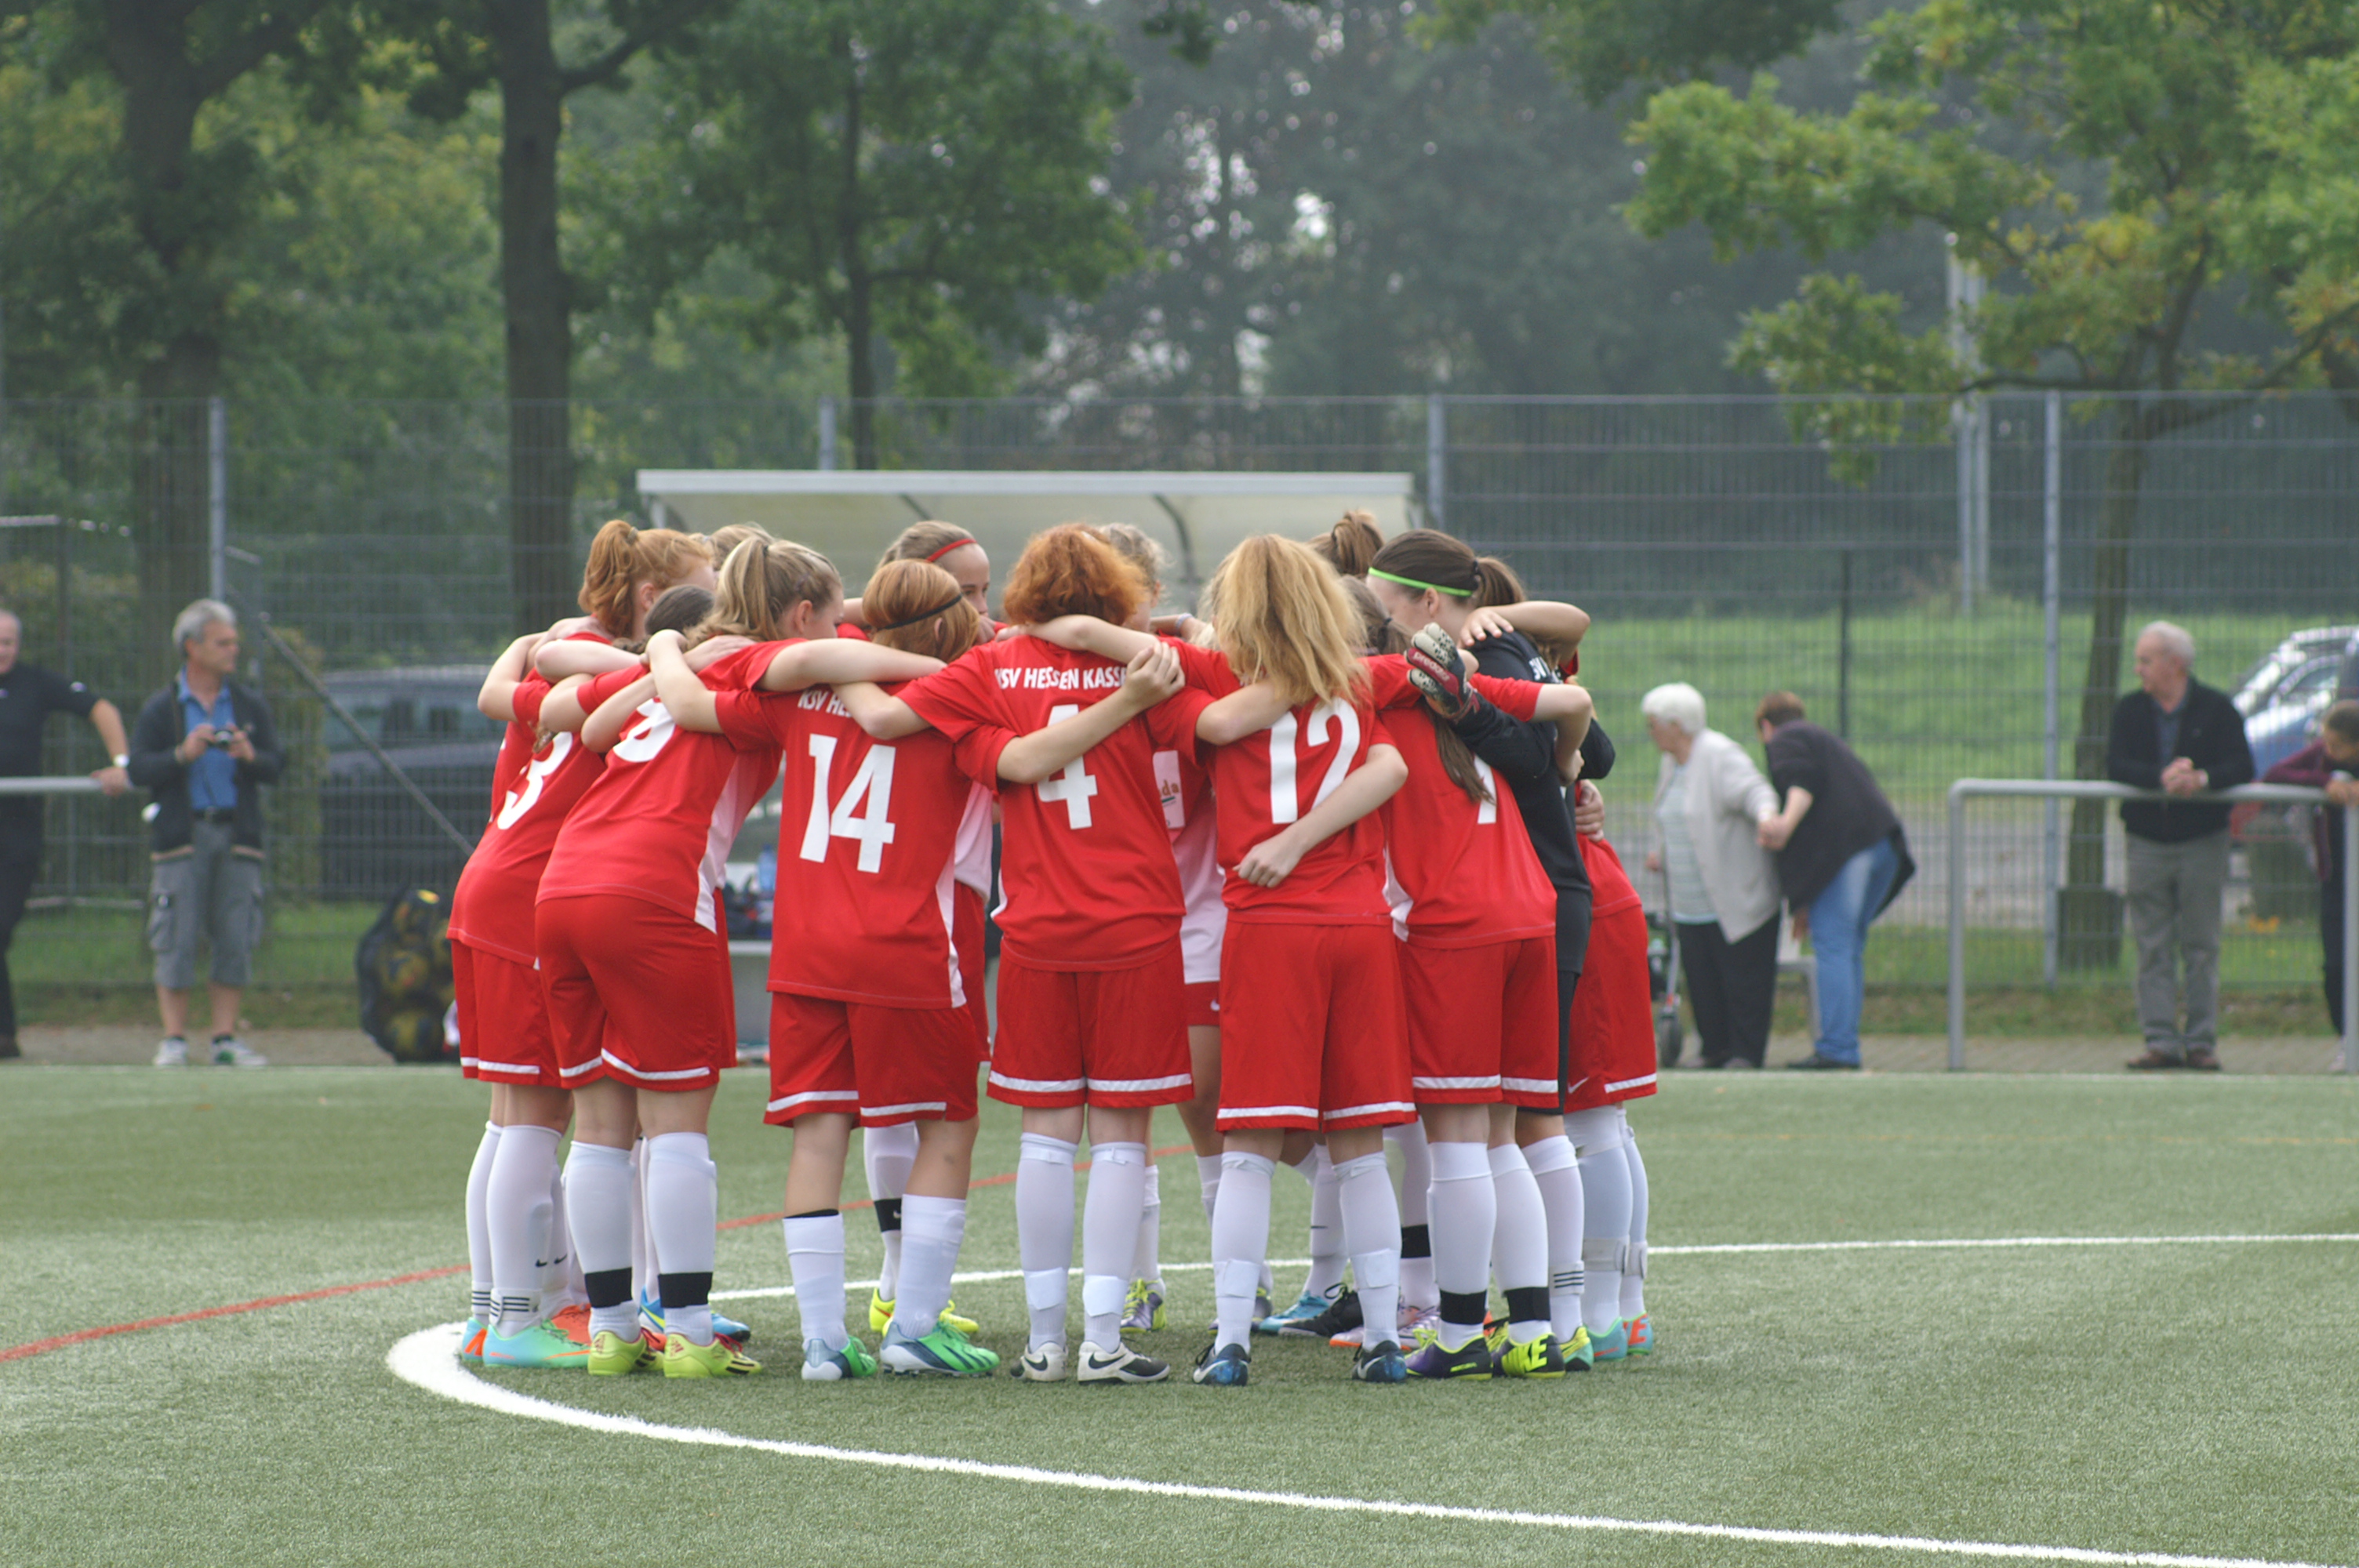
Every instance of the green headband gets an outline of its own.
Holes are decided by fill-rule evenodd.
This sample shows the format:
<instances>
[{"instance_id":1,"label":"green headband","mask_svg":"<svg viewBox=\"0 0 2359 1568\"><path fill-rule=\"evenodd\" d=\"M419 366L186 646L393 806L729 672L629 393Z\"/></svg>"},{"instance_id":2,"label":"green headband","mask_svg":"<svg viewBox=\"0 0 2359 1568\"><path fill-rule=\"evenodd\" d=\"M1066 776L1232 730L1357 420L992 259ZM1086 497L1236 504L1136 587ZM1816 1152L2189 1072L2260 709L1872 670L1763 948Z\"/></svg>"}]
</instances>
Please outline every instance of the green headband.
<instances>
[{"instance_id":1,"label":"green headband","mask_svg":"<svg viewBox=\"0 0 2359 1568\"><path fill-rule=\"evenodd\" d=\"M1371 568L1367 575L1420 590L1430 590L1462 598L1470 598L1475 589L1455 588L1425 582Z\"/></svg>"}]
</instances>

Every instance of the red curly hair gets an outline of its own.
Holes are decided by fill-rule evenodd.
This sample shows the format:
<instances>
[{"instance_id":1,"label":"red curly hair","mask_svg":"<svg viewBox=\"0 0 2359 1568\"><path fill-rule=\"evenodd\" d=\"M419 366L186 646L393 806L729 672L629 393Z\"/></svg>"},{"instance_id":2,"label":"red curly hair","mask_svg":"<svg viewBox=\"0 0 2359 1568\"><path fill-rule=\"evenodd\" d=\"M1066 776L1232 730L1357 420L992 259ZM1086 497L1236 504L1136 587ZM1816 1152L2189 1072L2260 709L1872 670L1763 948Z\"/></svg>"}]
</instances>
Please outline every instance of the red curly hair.
<instances>
[{"instance_id":1,"label":"red curly hair","mask_svg":"<svg viewBox=\"0 0 2359 1568\"><path fill-rule=\"evenodd\" d=\"M1007 579L1002 610L1006 621L1020 625L1038 624L1066 614L1087 614L1117 625L1125 624L1152 591L1139 568L1118 552L1096 527L1068 523L1033 536Z\"/></svg>"}]
</instances>

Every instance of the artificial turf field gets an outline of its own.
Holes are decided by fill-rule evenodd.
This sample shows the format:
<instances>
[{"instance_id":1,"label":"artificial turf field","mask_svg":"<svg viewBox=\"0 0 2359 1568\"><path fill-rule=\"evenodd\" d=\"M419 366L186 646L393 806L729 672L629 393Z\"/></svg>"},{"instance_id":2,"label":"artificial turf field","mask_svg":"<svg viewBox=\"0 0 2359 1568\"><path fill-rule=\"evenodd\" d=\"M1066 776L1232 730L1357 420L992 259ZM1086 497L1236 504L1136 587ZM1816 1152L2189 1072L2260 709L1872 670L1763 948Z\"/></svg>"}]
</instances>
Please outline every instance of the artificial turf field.
<instances>
[{"instance_id":1,"label":"artificial turf field","mask_svg":"<svg viewBox=\"0 0 2359 1568\"><path fill-rule=\"evenodd\" d=\"M2028 1547L2033 1560L2359 1562L2359 1084L2314 1078L1676 1075L1634 1110L1652 1183L1654 1357L1549 1383L1362 1388L1344 1381L1345 1353L1304 1342L1258 1342L1251 1389L1034 1387L1007 1381L802 1384L790 1298L739 1297L769 1373L721 1385L458 1370L416 1335L464 1315L463 1273L111 1336L0 1361L0 1562L14 1563L1532 1563L1804 1564L1963 1560L1972 1542ZM10 1069L0 1119L7 1184L0 1247L19 1346L91 1328L444 1268L464 1261L459 1197L484 1094L435 1069ZM724 1218L777 1210L788 1140L759 1125L760 1076L730 1074L713 1123ZM1078 1486L742 1446L746 1439L1274 1495L1293 1502ZM1681 1252L1736 1243L2225 1236L2324 1240ZM723 1233L719 1290L783 1285L777 1227L759 1223ZM1210 1286L1203 1271L1172 1271L1174 1328L1133 1341L1183 1366L1202 1344ZM976 1191L964 1269L1014 1271L1012 1187ZM1191 1161L1168 1156L1163 1254L1174 1265L1205 1255ZM1021 1281L1011 1276L964 1283L958 1297L1003 1356L1020 1346ZM1014 1169L1016 1118L988 1107L976 1175ZM1281 1175L1275 1250L1299 1255L1308 1190ZM1375 1512L1353 1499L1502 1510L1496 1519ZM1799 1537L1630 1530L1612 1521L1667 1521ZM852 1267L875 1267L875 1232L854 1215ZM582 1411L639 1420L593 1431L547 1418ZM690 1446L650 1429L710 1429Z\"/></svg>"}]
</instances>

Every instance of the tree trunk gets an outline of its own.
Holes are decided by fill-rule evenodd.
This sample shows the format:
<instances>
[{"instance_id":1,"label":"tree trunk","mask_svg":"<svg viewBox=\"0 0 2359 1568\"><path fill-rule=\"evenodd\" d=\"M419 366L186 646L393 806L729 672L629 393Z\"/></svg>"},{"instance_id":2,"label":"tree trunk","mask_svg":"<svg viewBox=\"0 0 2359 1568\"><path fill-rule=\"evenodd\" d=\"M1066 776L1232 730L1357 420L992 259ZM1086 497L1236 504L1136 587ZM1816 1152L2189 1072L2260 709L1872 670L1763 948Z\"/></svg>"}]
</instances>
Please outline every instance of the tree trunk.
<instances>
[{"instance_id":1,"label":"tree trunk","mask_svg":"<svg viewBox=\"0 0 2359 1568\"><path fill-rule=\"evenodd\" d=\"M854 469L875 470L879 458L875 425L877 387L875 359L874 281L866 265L860 157L863 130L864 82L849 36L840 34L834 41L845 85L841 178L837 207L839 256L844 277L843 326L845 330Z\"/></svg>"},{"instance_id":2,"label":"tree trunk","mask_svg":"<svg viewBox=\"0 0 2359 1568\"><path fill-rule=\"evenodd\" d=\"M575 568L572 529L575 465L570 446L570 400L571 283L559 249L559 152L565 86L552 42L549 0L492 0L486 10L497 62L503 120L500 206L508 407L508 491L512 582L519 630L536 630L575 611Z\"/></svg>"}]
</instances>

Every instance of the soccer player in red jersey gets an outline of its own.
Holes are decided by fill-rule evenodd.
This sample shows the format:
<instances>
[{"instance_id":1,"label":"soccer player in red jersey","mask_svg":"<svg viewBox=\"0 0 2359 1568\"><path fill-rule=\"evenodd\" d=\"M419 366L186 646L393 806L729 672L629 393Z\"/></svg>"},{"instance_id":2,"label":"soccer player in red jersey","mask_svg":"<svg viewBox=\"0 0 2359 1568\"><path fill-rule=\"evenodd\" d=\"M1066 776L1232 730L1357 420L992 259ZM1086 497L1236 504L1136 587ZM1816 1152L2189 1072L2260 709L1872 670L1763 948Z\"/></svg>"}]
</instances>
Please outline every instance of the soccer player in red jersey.
<instances>
[{"instance_id":1,"label":"soccer player in red jersey","mask_svg":"<svg viewBox=\"0 0 2359 1568\"><path fill-rule=\"evenodd\" d=\"M560 827L540 882L537 917L538 956L559 1058L574 1083L578 1125L565 1175L568 1205L592 1307L590 1371L626 1373L649 1357L630 1294L630 1145L641 1127L647 1137L647 1206L666 1315L661 1366L669 1377L702 1378L758 1370L758 1365L713 1332L710 1304L717 1189L704 1130L719 1070L734 1063L735 1032L725 946L716 907L723 857L749 808L766 793L780 763L776 747L680 730L647 677L625 671L590 683L597 706L582 738L608 762ZM935 667L932 660L832 638L842 593L832 566L799 545L746 542L723 563L710 633L745 635L756 644L720 657L699 676L712 690L787 692L832 678L905 678Z\"/></svg>"},{"instance_id":2,"label":"soccer player in red jersey","mask_svg":"<svg viewBox=\"0 0 2359 1568\"><path fill-rule=\"evenodd\" d=\"M984 638L995 636L999 627L992 619L987 602L992 571L986 551L969 531L956 524L928 519L908 525L885 551L879 568L898 561L915 561L940 566L958 583L961 594L982 622ZM852 623L865 629L871 625L871 613L864 598L846 601L845 615Z\"/></svg>"},{"instance_id":3,"label":"soccer player in red jersey","mask_svg":"<svg viewBox=\"0 0 2359 1568\"><path fill-rule=\"evenodd\" d=\"M506 723L487 824L454 892L450 931L464 1075L491 1085L491 1114L466 1189L474 1292L462 1351L482 1357L491 1326L490 1356L502 1365L580 1366L587 1341L547 1327L545 1275L558 1267L568 1247L556 1151L572 1110L560 1075L535 966L533 912L540 871L563 816L602 765L568 734L542 730L539 719L550 685L529 672L531 654L552 634L597 640L640 636L656 598L674 587L713 585L712 557L701 540L669 530L640 530L615 519L593 538L579 598L588 620L516 641L495 663L478 698L485 716Z\"/></svg>"}]
</instances>

